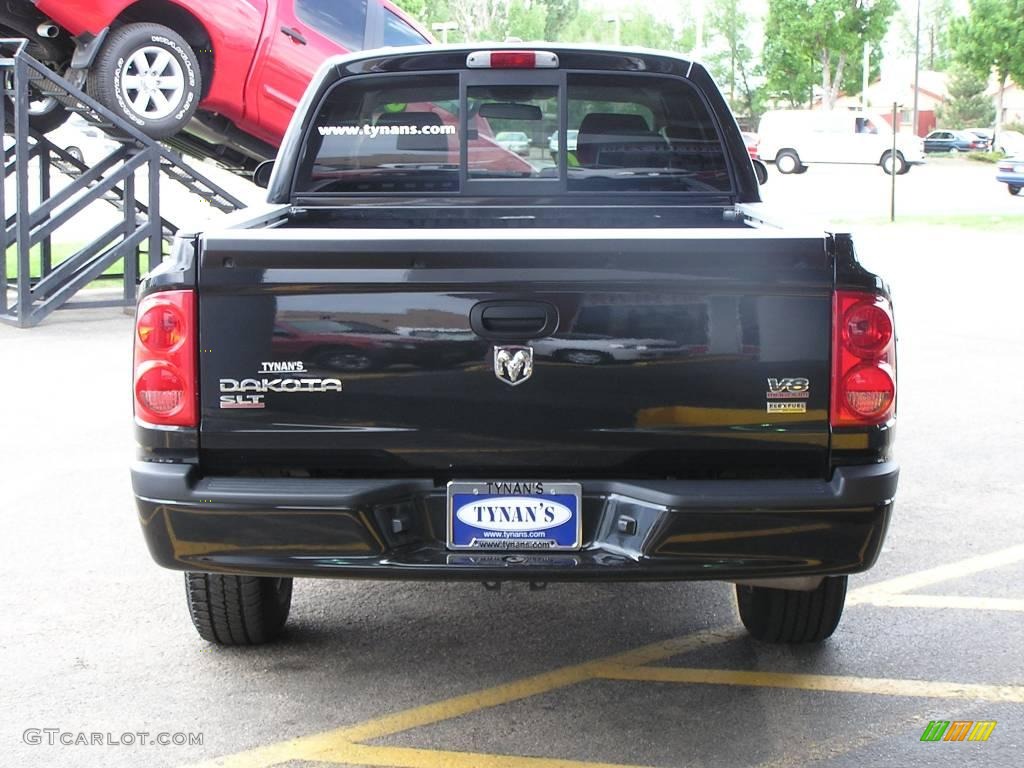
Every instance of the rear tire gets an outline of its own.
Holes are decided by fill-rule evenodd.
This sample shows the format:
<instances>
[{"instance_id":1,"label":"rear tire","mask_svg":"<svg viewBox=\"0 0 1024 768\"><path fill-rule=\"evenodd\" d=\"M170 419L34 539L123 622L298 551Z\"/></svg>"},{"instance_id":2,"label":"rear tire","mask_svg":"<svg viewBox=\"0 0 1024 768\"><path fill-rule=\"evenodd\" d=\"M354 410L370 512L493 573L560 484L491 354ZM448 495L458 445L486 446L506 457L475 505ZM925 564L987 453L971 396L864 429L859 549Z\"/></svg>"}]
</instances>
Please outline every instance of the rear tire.
<instances>
[{"instance_id":1,"label":"rear tire","mask_svg":"<svg viewBox=\"0 0 1024 768\"><path fill-rule=\"evenodd\" d=\"M784 590L765 587L737 585L736 590L740 617L747 630L755 639L770 643L796 644L821 642L833 634L842 616L847 586L847 576L825 577L817 589L809 591Z\"/></svg>"},{"instance_id":2,"label":"rear tire","mask_svg":"<svg viewBox=\"0 0 1024 768\"><path fill-rule=\"evenodd\" d=\"M895 161L891 150L884 153L879 163L883 170L888 175L902 175L908 167L904 157L898 150L895 154Z\"/></svg>"},{"instance_id":3,"label":"rear tire","mask_svg":"<svg viewBox=\"0 0 1024 768\"><path fill-rule=\"evenodd\" d=\"M315 361L318 366L334 371L345 372L359 372L371 370L375 365L374 358L357 349L347 348L328 348L315 355Z\"/></svg>"},{"instance_id":4,"label":"rear tire","mask_svg":"<svg viewBox=\"0 0 1024 768\"><path fill-rule=\"evenodd\" d=\"M73 47L66 38L51 39L39 37L34 30L39 19L34 15L17 14L18 6L5 8L0 26L0 36L8 38L27 38L26 53L58 73L63 73L64 67L70 58L70 51ZM29 92L30 100L29 125L32 130L44 134L56 129L69 119L70 113L54 98L36 89L35 84L44 82L37 76L30 75L30 81L33 85ZM14 133L13 102L5 96L5 132Z\"/></svg>"},{"instance_id":5,"label":"rear tire","mask_svg":"<svg viewBox=\"0 0 1024 768\"><path fill-rule=\"evenodd\" d=\"M147 23L125 25L109 35L89 72L87 87L89 94L152 138L160 139L178 134L194 115L201 97L202 84L198 58L189 44L177 33L163 25Z\"/></svg>"},{"instance_id":6,"label":"rear tire","mask_svg":"<svg viewBox=\"0 0 1024 768\"><path fill-rule=\"evenodd\" d=\"M561 350L557 356L560 361L580 365L597 365L611 362L613 358L606 354L598 351L578 349Z\"/></svg>"},{"instance_id":7,"label":"rear tire","mask_svg":"<svg viewBox=\"0 0 1024 768\"><path fill-rule=\"evenodd\" d=\"M185 582L188 606L193 625L204 640L222 645L257 645L271 641L280 635L289 614L293 584L291 578L278 578L224 575L194 572L185 572Z\"/></svg>"},{"instance_id":8,"label":"rear tire","mask_svg":"<svg viewBox=\"0 0 1024 768\"><path fill-rule=\"evenodd\" d=\"M1008 185L1008 191L1010 195L1016 196L1020 194L1022 187L1018 185Z\"/></svg>"},{"instance_id":9,"label":"rear tire","mask_svg":"<svg viewBox=\"0 0 1024 768\"><path fill-rule=\"evenodd\" d=\"M783 174L800 173L803 166L796 151L791 149L785 149L778 152L775 159L775 164L778 171Z\"/></svg>"}]
</instances>

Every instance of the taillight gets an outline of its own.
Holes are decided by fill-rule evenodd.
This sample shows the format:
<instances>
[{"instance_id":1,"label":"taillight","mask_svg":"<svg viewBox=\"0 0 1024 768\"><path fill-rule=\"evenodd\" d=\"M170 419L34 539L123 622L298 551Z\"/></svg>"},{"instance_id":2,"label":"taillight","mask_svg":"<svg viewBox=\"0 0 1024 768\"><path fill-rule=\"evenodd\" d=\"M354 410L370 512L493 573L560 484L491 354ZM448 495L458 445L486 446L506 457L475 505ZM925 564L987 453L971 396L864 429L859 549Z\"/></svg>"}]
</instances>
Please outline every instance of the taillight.
<instances>
[{"instance_id":1,"label":"taillight","mask_svg":"<svg viewBox=\"0 0 1024 768\"><path fill-rule=\"evenodd\" d=\"M557 68L559 63L557 54L548 51L530 50L503 50L495 51L486 50L482 51L475 51L467 55L466 67L471 68L504 69L509 68L534 69L541 68Z\"/></svg>"},{"instance_id":2,"label":"taillight","mask_svg":"<svg viewBox=\"0 0 1024 768\"><path fill-rule=\"evenodd\" d=\"M155 293L145 297L139 303L136 318L134 353L134 379L135 413L138 420L147 424L195 427L198 422L198 394L196 378L196 356L197 352L194 291L176 290Z\"/></svg>"},{"instance_id":3,"label":"taillight","mask_svg":"<svg viewBox=\"0 0 1024 768\"><path fill-rule=\"evenodd\" d=\"M834 427L875 425L888 421L894 412L896 392L895 371L895 341L891 305L887 298L875 294L849 291L837 291L834 300L834 318L831 423Z\"/></svg>"}]
</instances>

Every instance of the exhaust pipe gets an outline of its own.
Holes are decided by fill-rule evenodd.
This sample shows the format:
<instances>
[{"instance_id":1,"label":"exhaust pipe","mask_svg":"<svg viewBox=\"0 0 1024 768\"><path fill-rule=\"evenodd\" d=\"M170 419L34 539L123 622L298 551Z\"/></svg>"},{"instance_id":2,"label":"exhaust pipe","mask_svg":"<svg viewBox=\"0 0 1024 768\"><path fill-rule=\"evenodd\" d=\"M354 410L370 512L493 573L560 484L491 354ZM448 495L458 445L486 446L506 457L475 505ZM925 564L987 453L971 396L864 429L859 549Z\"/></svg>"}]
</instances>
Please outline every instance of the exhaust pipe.
<instances>
[{"instance_id":1,"label":"exhaust pipe","mask_svg":"<svg viewBox=\"0 0 1024 768\"><path fill-rule=\"evenodd\" d=\"M39 24L36 30L38 36L42 38L55 38L59 35L60 31L59 27L55 24L51 22L44 22Z\"/></svg>"}]
</instances>

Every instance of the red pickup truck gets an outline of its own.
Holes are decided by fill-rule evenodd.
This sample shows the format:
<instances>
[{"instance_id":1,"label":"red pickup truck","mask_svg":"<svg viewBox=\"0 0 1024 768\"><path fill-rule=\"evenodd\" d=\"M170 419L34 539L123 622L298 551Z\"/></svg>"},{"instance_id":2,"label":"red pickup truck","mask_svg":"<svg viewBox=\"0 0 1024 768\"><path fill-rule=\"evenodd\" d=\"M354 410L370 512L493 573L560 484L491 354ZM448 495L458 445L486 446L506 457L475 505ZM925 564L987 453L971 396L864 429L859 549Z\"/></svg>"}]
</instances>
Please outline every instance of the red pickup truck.
<instances>
[{"instance_id":1,"label":"red pickup truck","mask_svg":"<svg viewBox=\"0 0 1024 768\"><path fill-rule=\"evenodd\" d=\"M320 64L332 55L385 46L417 45L432 41L428 32L388 0L223 0L201 3L182 0L9 0L0 4L0 36L29 37L31 53L79 85L84 85L90 94L155 138L168 139L185 151L247 169L273 156L301 96ZM36 101L35 127L46 132L60 124L67 116L61 104L52 99Z\"/></svg>"}]
</instances>

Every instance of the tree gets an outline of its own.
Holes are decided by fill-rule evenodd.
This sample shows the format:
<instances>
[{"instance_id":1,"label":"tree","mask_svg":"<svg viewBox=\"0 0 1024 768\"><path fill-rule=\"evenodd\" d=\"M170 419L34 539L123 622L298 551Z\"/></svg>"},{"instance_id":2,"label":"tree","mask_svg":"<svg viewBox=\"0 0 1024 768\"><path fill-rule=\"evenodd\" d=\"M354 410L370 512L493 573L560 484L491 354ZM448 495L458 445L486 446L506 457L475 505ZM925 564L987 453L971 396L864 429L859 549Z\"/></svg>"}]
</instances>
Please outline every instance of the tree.
<instances>
[{"instance_id":1,"label":"tree","mask_svg":"<svg viewBox=\"0 0 1024 768\"><path fill-rule=\"evenodd\" d=\"M952 63L952 49L950 43L950 27L955 15L955 0L921 0L920 9L920 64L922 69L940 71L945 71ZM905 3L898 14L898 48L900 55L906 58L913 58L916 42L916 5L912 3Z\"/></svg>"},{"instance_id":2,"label":"tree","mask_svg":"<svg viewBox=\"0 0 1024 768\"><path fill-rule=\"evenodd\" d=\"M795 104L801 101L815 79L820 81L824 107L831 109L850 76L847 66L860 61L864 44L876 49L887 31L888 22L895 8L895 0L769 0L769 8L765 26L765 71L772 88Z\"/></svg>"},{"instance_id":3,"label":"tree","mask_svg":"<svg viewBox=\"0 0 1024 768\"><path fill-rule=\"evenodd\" d=\"M938 121L943 127L957 129L973 126L991 125L995 116L995 109L990 98L985 94L987 79L962 66L955 66L948 85L948 98L939 108L937 114Z\"/></svg>"},{"instance_id":4,"label":"tree","mask_svg":"<svg viewBox=\"0 0 1024 768\"><path fill-rule=\"evenodd\" d=\"M748 29L750 18L741 9L741 0L713 0L706 21L713 43L719 41L724 45L706 57L708 64L716 78L725 84L730 105L733 109L755 118L760 111L756 92L750 81L753 65L753 53L747 42ZM741 96L737 100L737 89Z\"/></svg>"},{"instance_id":5,"label":"tree","mask_svg":"<svg viewBox=\"0 0 1024 768\"><path fill-rule=\"evenodd\" d=\"M970 12L968 17L954 21L951 30L956 60L986 79L994 72L999 86L995 123L997 133L1003 116L1003 93L1010 78L1019 84L1024 84L1024 0L970 0Z\"/></svg>"},{"instance_id":6,"label":"tree","mask_svg":"<svg viewBox=\"0 0 1024 768\"><path fill-rule=\"evenodd\" d=\"M579 0L545 0L546 14L544 28L544 39L550 41L558 41L560 35L569 23L579 13Z\"/></svg>"}]
</instances>

